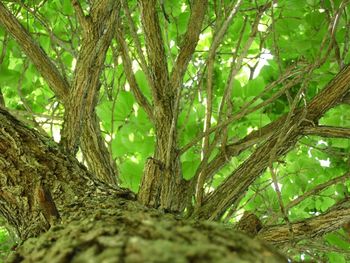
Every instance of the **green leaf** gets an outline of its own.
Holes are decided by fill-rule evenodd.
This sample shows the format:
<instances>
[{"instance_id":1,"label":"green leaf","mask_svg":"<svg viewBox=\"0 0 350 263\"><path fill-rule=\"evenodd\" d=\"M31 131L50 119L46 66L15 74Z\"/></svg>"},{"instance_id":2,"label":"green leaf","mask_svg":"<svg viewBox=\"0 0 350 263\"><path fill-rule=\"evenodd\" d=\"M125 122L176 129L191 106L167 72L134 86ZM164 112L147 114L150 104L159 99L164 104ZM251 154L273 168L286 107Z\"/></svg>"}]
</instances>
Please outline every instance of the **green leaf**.
<instances>
[{"instance_id":1,"label":"green leaf","mask_svg":"<svg viewBox=\"0 0 350 263\"><path fill-rule=\"evenodd\" d=\"M113 102L105 100L100 104L97 106L96 111L98 116L102 121L103 119L103 124L102 124L105 129L105 130L110 131L112 126L111 119L113 104Z\"/></svg>"},{"instance_id":2,"label":"green leaf","mask_svg":"<svg viewBox=\"0 0 350 263\"><path fill-rule=\"evenodd\" d=\"M245 94L247 97L252 96L256 96L260 94L264 89L265 85L264 79L260 76L255 79L249 81L247 85L244 87L245 93Z\"/></svg>"},{"instance_id":3,"label":"green leaf","mask_svg":"<svg viewBox=\"0 0 350 263\"><path fill-rule=\"evenodd\" d=\"M345 257L339 253L333 252L329 252L331 253L327 253L328 258L330 263L346 263Z\"/></svg>"},{"instance_id":4,"label":"green leaf","mask_svg":"<svg viewBox=\"0 0 350 263\"><path fill-rule=\"evenodd\" d=\"M115 120L118 122L123 122L130 114L133 107L134 100L133 95L129 92L124 91L120 91L118 95L117 101L115 109Z\"/></svg>"},{"instance_id":5,"label":"green leaf","mask_svg":"<svg viewBox=\"0 0 350 263\"><path fill-rule=\"evenodd\" d=\"M178 31L180 35L185 33L187 29L188 19L189 21L190 13L188 12L183 12L185 13L181 13L178 18Z\"/></svg>"},{"instance_id":6,"label":"green leaf","mask_svg":"<svg viewBox=\"0 0 350 263\"><path fill-rule=\"evenodd\" d=\"M144 73L140 70L138 70L135 74L136 81L140 88L144 95L145 94L148 98L150 95L150 88L149 88L147 79Z\"/></svg>"},{"instance_id":7,"label":"green leaf","mask_svg":"<svg viewBox=\"0 0 350 263\"><path fill-rule=\"evenodd\" d=\"M141 181L142 172L143 168L143 162L140 160L135 161L131 160L127 160L120 164L120 170L122 177L121 175L122 186L130 188L133 192L138 192L139 185Z\"/></svg>"},{"instance_id":8,"label":"green leaf","mask_svg":"<svg viewBox=\"0 0 350 263\"><path fill-rule=\"evenodd\" d=\"M350 244L343 239L339 234L340 233L330 233L325 236L325 239L329 244L337 246L339 248L343 249L350 250ZM349 234L347 233L346 233L344 234Z\"/></svg>"},{"instance_id":9,"label":"green leaf","mask_svg":"<svg viewBox=\"0 0 350 263\"><path fill-rule=\"evenodd\" d=\"M16 86L16 84L19 78L20 74L18 71L12 70L2 66L0 66L0 81L1 85Z\"/></svg>"}]
</instances>

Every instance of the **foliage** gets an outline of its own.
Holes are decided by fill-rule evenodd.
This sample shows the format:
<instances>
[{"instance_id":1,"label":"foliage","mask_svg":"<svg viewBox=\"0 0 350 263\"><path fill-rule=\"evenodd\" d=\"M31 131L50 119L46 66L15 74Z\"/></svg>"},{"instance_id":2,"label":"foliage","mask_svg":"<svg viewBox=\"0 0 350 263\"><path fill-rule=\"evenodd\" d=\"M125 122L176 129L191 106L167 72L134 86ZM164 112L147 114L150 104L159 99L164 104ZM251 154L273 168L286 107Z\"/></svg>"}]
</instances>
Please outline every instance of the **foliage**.
<instances>
[{"instance_id":1,"label":"foliage","mask_svg":"<svg viewBox=\"0 0 350 263\"><path fill-rule=\"evenodd\" d=\"M10 238L6 229L1 227L0 230L0 262L1 262L5 259L7 255L10 250L13 243L13 242Z\"/></svg>"},{"instance_id":2,"label":"foliage","mask_svg":"<svg viewBox=\"0 0 350 263\"><path fill-rule=\"evenodd\" d=\"M193 179L200 170L200 164L207 153L207 165L221 153L225 146L232 145L298 107L306 106L350 60L349 43L349 21L350 5L340 0L292 0L268 1L243 1L215 51L212 75L208 69L210 61L208 55L222 25L237 1L210 1L198 43L186 70L182 85L177 124L178 149L191 145L181 156L182 174L185 179ZM316 187L349 172L350 144L349 138L324 137L316 134L302 136L290 152L280 157L252 183L237 207L227 210L222 218L224 222L236 223L245 210L254 212L267 225L300 221L323 213L339 201L349 196L349 180L339 180L319 191L305 196ZM118 167L121 185L137 192L140 185L144 163L155 152L156 130L145 109L134 95L132 84L128 78L120 40L114 38L108 50L100 79L101 84L96 109L105 143ZM15 116L59 141L64 117L64 107L30 59L21 51L21 47L4 28L0 26L0 89L7 109ZM3 1L57 67L65 80L72 81L78 58L78 51L82 44L81 28L71 1L67 0L32 1ZM174 69L187 31L193 1L175 1L167 0L157 4L157 9L169 72ZM149 101L153 102L154 96L137 47L139 41L143 52L147 45L142 25L141 13L136 1L126 1L132 14L129 20L124 7L121 12L122 28L132 62L132 68L138 87ZM344 262L350 259L349 233L340 229L308 243L301 243L294 247L288 246L283 249L297 259L306 260L313 258L327 260L331 262ZM205 183L206 194L213 191L245 161L265 139L263 138L245 148L236 155L231 154L221 167ZM317 125L350 128L350 104L341 104L326 112ZM205 152L202 139L195 142L196 137L208 129L205 122L209 115L211 128L229 119L229 125L202 138L214 146L212 152ZM80 1L82 9L87 14L90 1ZM291 201L304 196L303 201L289 207ZM136 27L137 41L134 37L132 24ZM79 151L80 162L86 162Z\"/></svg>"}]
</instances>

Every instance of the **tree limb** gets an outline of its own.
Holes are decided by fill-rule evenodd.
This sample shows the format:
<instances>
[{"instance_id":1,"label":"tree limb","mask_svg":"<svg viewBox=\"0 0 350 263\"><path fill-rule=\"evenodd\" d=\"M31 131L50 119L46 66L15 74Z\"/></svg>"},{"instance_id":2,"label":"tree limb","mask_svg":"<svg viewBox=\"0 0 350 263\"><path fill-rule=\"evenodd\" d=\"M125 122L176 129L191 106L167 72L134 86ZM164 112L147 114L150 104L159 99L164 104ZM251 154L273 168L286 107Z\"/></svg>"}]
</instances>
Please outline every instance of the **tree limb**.
<instances>
[{"instance_id":1,"label":"tree limb","mask_svg":"<svg viewBox=\"0 0 350 263\"><path fill-rule=\"evenodd\" d=\"M315 135L325 137L345 138L350 138L350 128L337 127L327 126L317 126L315 127L311 126L309 127L305 127L304 131L303 129L303 134L306 135Z\"/></svg>"},{"instance_id":2,"label":"tree limb","mask_svg":"<svg viewBox=\"0 0 350 263\"><path fill-rule=\"evenodd\" d=\"M143 71L146 75L148 82L151 87L152 83L150 79L150 76L146 59L142 50L141 44L139 38L137 34L137 30L135 26L135 24L131 16L127 0L121 0L121 3L126 15L128 24L129 25L130 33L132 37L136 47L136 50L140 60L140 65Z\"/></svg>"},{"instance_id":3,"label":"tree limb","mask_svg":"<svg viewBox=\"0 0 350 263\"><path fill-rule=\"evenodd\" d=\"M79 0L71 0L72 5L75 10L76 15L78 20L84 31L88 32L90 25L91 27L91 19L90 21L88 17L85 17L83 10L80 4Z\"/></svg>"},{"instance_id":4,"label":"tree limb","mask_svg":"<svg viewBox=\"0 0 350 263\"><path fill-rule=\"evenodd\" d=\"M323 214L302 221L296 222L291 224L293 231L294 235L294 239L292 240L290 234L288 225L281 225L269 226L265 227L258 233L257 237L266 241L273 244L278 244L285 243L290 241L297 241L305 239L309 239L322 236L327 233L337 230L350 221L350 199L345 199L331 207L328 211Z\"/></svg>"},{"instance_id":5,"label":"tree limb","mask_svg":"<svg viewBox=\"0 0 350 263\"><path fill-rule=\"evenodd\" d=\"M141 4L142 22L145 34L145 41L149 64L149 68L150 78L152 82L152 87L153 97L155 101L155 107L157 107L157 110L162 111L162 107L158 104L163 104L171 95L169 91L169 76L167 64L167 60L165 52L164 43L162 36L159 20L156 9L157 0L141 0L140 3Z\"/></svg>"},{"instance_id":6,"label":"tree limb","mask_svg":"<svg viewBox=\"0 0 350 263\"><path fill-rule=\"evenodd\" d=\"M117 41L118 41L122 56L123 64L125 70L125 74L128 81L131 89L134 95L136 100L140 106L144 109L151 121L152 119L153 121L153 112L151 104L149 102L140 89L137 83L134 73L132 69L132 62L130 57L128 48L124 39L124 35L121 28L120 30L120 27L116 35Z\"/></svg>"},{"instance_id":7,"label":"tree limb","mask_svg":"<svg viewBox=\"0 0 350 263\"><path fill-rule=\"evenodd\" d=\"M208 4L208 0L195 0L192 7L188 25L182 44L173 69L171 73L171 84L173 89L177 89L181 88L182 81L188 65L197 45L201 31Z\"/></svg>"},{"instance_id":8,"label":"tree limb","mask_svg":"<svg viewBox=\"0 0 350 263\"><path fill-rule=\"evenodd\" d=\"M120 1L102 0L104 1L95 2L91 8L89 23L84 22L83 26L82 43L79 54L76 67L74 74L74 78L68 102L66 105L63 129L62 130L62 139L61 143L66 150L73 153L77 151L83 123L85 116L90 116L95 107L97 98L97 94L100 87L100 83L99 78L104 65L105 57L111 41L114 35L120 8Z\"/></svg>"},{"instance_id":9,"label":"tree limb","mask_svg":"<svg viewBox=\"0 0 350 263\"><path fill-rule=\"evenodd\" d=\"M20 46L36 67L40 73L47 82L59 99L65 101L69 93L70 87L69 83L64 79L60 73L57 68L44 51L33 39L27 31L18 21L10 11L0 1L0 22L5 28L15 39Z\"/></svg>"},{"instance_id":10,"label":"tree limb","mask_svg":"<svg viewBox=\"0 0 350 263\"><path fill-rule=\"evenodd\" d=\"M0 1L0 22L15 39L18 44L36 67L42 76L59 99L61 99L66 108L68 104L71 90L70 85L61 75L57 68L44 51L33 39L29 33L26 30ZM97 117L95 112L93 112L91 117L86 120L87 124L82 134L84 143L83 143L82 148L83 152L87 158L86 159L90 169L102 180L110 182L110 177L115 177L117 173L115 162L110 162L109 155L106 155L107 150L102 139L100 132L95 129L99 129L98 123L92 123L97 121ZM90 140L94 137L96 140ZM90 154L86 155L87 151Z\"/></svg>"},{"instance_id":11,"label":"tree limb","mask_svg":"<svg viewBox=\"0 0 350 263\"><path fill-rule=\"evenodd\" d=\"M322 184L318 185L314 188L307 192L301 195L297 198L292 201L286 205L286 209L289 209L295 206L307 198L320 192L326 188L337 183L344 182L348 179L350 178L350 174L349 172L343 175L332 179Z\"/></svg>"}]
</instances>

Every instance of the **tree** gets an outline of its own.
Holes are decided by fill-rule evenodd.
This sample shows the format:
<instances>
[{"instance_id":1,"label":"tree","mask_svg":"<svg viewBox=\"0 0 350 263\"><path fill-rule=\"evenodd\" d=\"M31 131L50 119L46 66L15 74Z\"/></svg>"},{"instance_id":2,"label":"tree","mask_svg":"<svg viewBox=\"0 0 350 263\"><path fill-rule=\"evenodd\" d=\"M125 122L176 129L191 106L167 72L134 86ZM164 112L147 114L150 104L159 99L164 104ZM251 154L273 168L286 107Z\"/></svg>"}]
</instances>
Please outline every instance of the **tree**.
<instances>
[{"instance_id":1,"label":"tree","mask_svg":"<svg viewBox=\"0 0 350 263\"><path fill-rule=\"evenodd\" d=\"M345 228L350 221L349 182L349 151L350 121L348 116L350 96L349 39L349 4L345 1L305 1L299 0L257 1L170 1L142 0L54 1L0 1L0 18L2 47L0 57L1 103L0 116L0 212L6 222L13 228L21 243L9 259L10 262L47 260L53 258L60 262L102 260L133 262L155 261L204 262L243 260L251 262L284 262L283 257L258 239L272 244L291 258L342 262L349 258L349 233ZM249 239L246 235L255 236L256 240ZM232 230L241 230L247 235Z\"/></svg>"}]
</instances>

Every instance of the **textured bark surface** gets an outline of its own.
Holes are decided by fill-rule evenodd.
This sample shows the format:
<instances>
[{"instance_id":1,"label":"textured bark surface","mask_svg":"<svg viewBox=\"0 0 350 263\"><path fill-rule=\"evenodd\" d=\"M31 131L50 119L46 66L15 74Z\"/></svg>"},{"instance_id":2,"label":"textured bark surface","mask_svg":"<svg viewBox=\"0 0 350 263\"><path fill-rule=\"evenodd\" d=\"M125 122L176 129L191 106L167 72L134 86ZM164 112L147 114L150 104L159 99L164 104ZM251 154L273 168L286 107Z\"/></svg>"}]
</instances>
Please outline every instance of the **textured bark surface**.
<instances>
[{"instance_id":1,"label":"textured bark surface","mask_svg":"<svg viewBox=\"0 0 350 263\"><path fill-rule=\"evenodd\" d=\"M122 200L111 195L92 199L81 199L71 203L65 210L68 215L66 221L61 224L53 226L49 231L37 238L31 238L10 255L8 262L51 262L55 263L72 262L125 262L129 263L160 262L263 262L269 263L288 262L285 258L263 243L252 239L241 233L234 231L231 227L207 222L193 222L183 221L170 214L163 214L156 210L145 209L136 202Z\"/></svg>"},{"instance_id":2,"label":"textured bark surface","mask_svg":"<svg viewBox=\"0 0 350 263\"><path fill-rule=\"evenodd\" d=\"M100 129L99 122L100 122L95 111L89 117L85 118L86 121L83 127L81 136L80 141L80 145L84 158L85 159L89 169L96 177L102 181L112 184L116 184L118 181L118 171L117 166L106 146ZM92 133L95 136L91 137Z\"/></svg>"},{"instance_id":3,"label":"textured bark surface","mask_svg":"<svg viewBox=\"0 0 350 263\"><path fill-rule=\"evenodd\" d=\"M84 118L89 118L94 110L96 105L100 83L99 79L103 68L107 50L114 35L118 20L120 5L119 1L105 0L92 3L89 17L77 12L78 17L83 31L78 58L71 89L65 105L65 112L61 143L67 151L74 153L78 150L79 142L83 127L86 122ZM111 176L107 178L109 183L116 183L116 177ZM80 11L79 1L73 1L73 6Z\"/></svg>"},{"instance_id":4,"label":"textured bark surface","mask_svg":"<svg viewBox=\"0 0 350 263\"><path fill-rule=\"evenodd\" d=\"M153 0L151 1L140 1L142 13L142 22L145 34L147 53L150 71L150 76L154 106L153 114L156 137L156 144L153 158L157 161L156 162L148 163L149 169L145 169L140 190L139 201L146 205L174 211L180 211L181 197L171 193L178 187L181 180L181 172L176 151L177 142L176 133L171 127L175 117L175 92L171 85L169 77L167 62L158 15L156 9L157 2ZM145 190L143 184L152 185ZM149 171L156 171L157 173L149 173ZM151 168L154 164L157 167Z\"/></svg>"},{"instance_id":5,"label":"textured bark surface","mask_svg":"<svg viewBox=\"0 0 350 263\"><path fill-rule=\"evenodd\" d=\"M110 246L121 248L131 246L128 252L138 254L128 262L140 262L148 257L152 259L163 256L170 260L174 252L186 255L182 262L195 262L193 258L199 261L206 257L214 262L219 258L248 258L249 262L258 262L255 257L263 260L272 253L265 250L265 245L251 241L242 235L235 232L234 227L272 243L280 244L312 237L318 237L339 228L350 221L349 201L345 200L335 205L324 214L292 224L293 235L291 238L287 225L261 226L259 219L248 214L247 218L254 220L243 219L237 226L212 224L201 221L184 221L170 214L165 214L155 210L150 210L134 202L128 201L136 198L131 192L97 181L75 158L65 155L58 145L48 138L33 130L26 127L2 109L0 110L0 212L15 230L20 239L25 240L32 237L40 236L49 229L49 233L57 232L55 238L45 233L40 241L34 240L26 242L24 247L17 250L21 255L30 258L33 250L30 246L37 246L38 252L33 254L34 259L25 262L36 262L36 260L45 260L62 249L62 260L71 259L80 253L90 253L97 256ZM79 243L74 235L81 232L97 240L99 235L110 232L104 228L110 222L116 225L110 235L117 238L107 238L113 245L103 245L92 242ZM134 250L130 240L139 240L139 236L143 237ZM187 235L177 231L179 225L189 231ZM117 220L118 216L129 218L122 224ZM150 158L151 168L160 165ZM46 251L47 243L52 244L52 251ZM123 241L119 239L119 233L124 233ZM84 251L90 244L92 252ZM153 219L147 224L150 214ZM107 257L111 251L100 257ZM122 256L113 254L112 258ZM245 221L253 222L252 226ZM69 248L62 247L65 243ZM202 246L209 249L201 250ZM162 246L163 240L166 245Z\"/></svg>"},{"instance_id":6,"label":"textured bark surface","mask_svg":"<svg viewBox=\"0 0 350 263\"><path fill-rule=\"evenodd\" d=\"M11 116L4 110L0 108L0 212L15 229L18 236L22 239L37 235L48 229L52 224L64 219L64 211L69 202L82 198L96 195L100 192L111 193L132 194L128 191L106 185L100 181L96 180L76 159L70 156L66 156L60 147L50 139L33 130L29 129Z\"/></svg>"}]
</instances>

